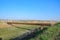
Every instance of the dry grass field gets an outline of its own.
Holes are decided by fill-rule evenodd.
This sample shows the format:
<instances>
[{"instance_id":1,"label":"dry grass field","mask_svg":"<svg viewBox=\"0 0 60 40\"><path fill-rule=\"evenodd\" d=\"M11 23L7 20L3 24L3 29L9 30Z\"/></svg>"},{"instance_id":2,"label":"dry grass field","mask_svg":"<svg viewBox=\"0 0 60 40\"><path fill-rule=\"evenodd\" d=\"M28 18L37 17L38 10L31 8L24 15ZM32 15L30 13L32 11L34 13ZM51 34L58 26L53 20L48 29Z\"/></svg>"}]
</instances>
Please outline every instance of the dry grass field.
<instances>
[{"instance_id":1,"label":"dry grass field","mask_svg":"<svg viewBox=\"0 0 60 40\"><path fill-rule=\"evenodd\" d=\"M54 21L45 21L33 20L29 21L31 20L27 20L23 21L25 20L21 21L16 21L12 20L14 21L6 21L8 22L4 21L0 21L0 28L10 27L12 25L6 24L9 23L9 22L14 25L21 26L25 24L32 24L30 25L39 24L49 24L53 25L57 23ZM21 23L22 23L22 24L21 25Z\"/></svg>"},{"instance_id":2,"label":"dry grass field","mask_svg":"<svg viewBox=\"0 0 60 40\"><path fill-rule=\"evenodd\" d=\"M10 27L10 25L9 25L5 22L0 22L0 28Z\"/></svg>"}]
</instances>

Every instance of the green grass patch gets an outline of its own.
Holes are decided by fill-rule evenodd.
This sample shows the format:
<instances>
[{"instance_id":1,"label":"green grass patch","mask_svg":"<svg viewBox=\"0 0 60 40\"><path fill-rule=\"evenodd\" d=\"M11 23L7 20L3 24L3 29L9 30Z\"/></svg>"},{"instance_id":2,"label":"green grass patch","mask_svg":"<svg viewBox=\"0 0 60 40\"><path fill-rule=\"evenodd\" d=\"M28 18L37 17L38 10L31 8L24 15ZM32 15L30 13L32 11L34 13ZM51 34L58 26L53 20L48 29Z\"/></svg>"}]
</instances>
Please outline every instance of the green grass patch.
<instances>
[{"instance_id":1,"label":"green grass patch","mask_svg":"<svg viewBox=\"0 0 60 40\"><path fill-rule=\"evenodd\" d=\"M55 40L56 36L60 33L60 24L50 27L47 28L49 29L44 30L43 33L39 34L34 38L28 39L31 40Z\"/></svg>"},{"instance_id":2,"label":"green grass patch","mask_svg":"<svg viewBox=\"0 0 60 40\"><path fill-rule=\"evenodd\" d=\"M32 25L34 26L30 25L27 25L19 27L15 26L4 28L0 28L0 36L2 39L3 40L9 40L9 39L17 37L24 34L25 33L29 31L29 30L26 29L32 29L40 27L41 26Z\"/></svg>"},{"instance_id":3,"label":"green grass patch","mask_svg":"<svg viewBox=\"0 0 60 40\"><path fill-rule=\"evenodd\" d=\"M17 28L26 29L33 29L41 27L37 25L23 25L25 26L21 26Z\"/></svg>"},{"instance_id":4,"label":"green grass patch","mask_svg":"<svg viewBox=\"0 0 60 40\"><path fill-rule=\"evenodd\" d=\"M29 30L19 29L14 27L11 27L7 28L0 28L0 37L4 40L10 40L8 39L13 38L21 35L27 32Z\"/></svg>"}]
</instances>

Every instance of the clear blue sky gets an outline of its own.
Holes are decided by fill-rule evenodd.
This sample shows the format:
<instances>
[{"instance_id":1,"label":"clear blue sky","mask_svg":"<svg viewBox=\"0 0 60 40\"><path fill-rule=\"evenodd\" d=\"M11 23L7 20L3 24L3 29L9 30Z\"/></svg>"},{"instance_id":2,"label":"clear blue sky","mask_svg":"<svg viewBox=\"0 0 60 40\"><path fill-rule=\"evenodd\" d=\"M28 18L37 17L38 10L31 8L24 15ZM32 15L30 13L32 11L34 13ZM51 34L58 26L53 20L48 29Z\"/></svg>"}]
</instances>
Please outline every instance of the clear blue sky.
<instances>
[{"instance_id":1,"label":"clear blue sky","mask_svg":"<svg viewBox=\"0 0 60 40\"><path fill-rule=\"evenodd\" d=\"M16 19L27 20L31 19L29 20L60 20L60 0L0 0L0 19Z\"/></svg>"}]
</instances>

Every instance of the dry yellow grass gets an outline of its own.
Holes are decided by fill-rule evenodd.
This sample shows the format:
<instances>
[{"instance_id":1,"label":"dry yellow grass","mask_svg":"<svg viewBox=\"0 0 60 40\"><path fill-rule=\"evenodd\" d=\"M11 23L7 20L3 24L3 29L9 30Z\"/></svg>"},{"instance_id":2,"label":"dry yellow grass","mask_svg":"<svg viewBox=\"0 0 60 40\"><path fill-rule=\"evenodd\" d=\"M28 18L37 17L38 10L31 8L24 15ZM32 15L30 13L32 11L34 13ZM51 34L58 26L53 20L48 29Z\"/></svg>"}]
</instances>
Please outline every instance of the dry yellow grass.
<instances>
[{"instance_id":1,"label":"dry yellow grass","mask_svg":"<svg viewBox=\"0 0 60 40\"><path fill-rule=\"evenodd\" d=\"M9 25L5 22L0 22L0 28L10 27L12 25Z\"/></svg>"},{"instance_id":2,"label":"dry yellow grass","mask_svg":"<svg viewBox=\"0 0 60 40\"><path fill-rule=\"evenodd\" d=\"M13 25L18 26L24 26L24 24L18 24L20 23L25 23L29 24L27 23L32 24L38 23L39 25L39 23L44 24L42 23L46 24L50 24L53 25L57 22L51 21L40 21L42 22L38 21L29 21L23 22L25 21L19 22L18 21L16 22L17 21L13 22L12 20L11 24L12 23L14 24ZM2 21L1 21L0 24L0 28L10 27L13 26L6 23L8 22ZM16 24L13 23L18 23Z\"/></svg>"}]
</instances>

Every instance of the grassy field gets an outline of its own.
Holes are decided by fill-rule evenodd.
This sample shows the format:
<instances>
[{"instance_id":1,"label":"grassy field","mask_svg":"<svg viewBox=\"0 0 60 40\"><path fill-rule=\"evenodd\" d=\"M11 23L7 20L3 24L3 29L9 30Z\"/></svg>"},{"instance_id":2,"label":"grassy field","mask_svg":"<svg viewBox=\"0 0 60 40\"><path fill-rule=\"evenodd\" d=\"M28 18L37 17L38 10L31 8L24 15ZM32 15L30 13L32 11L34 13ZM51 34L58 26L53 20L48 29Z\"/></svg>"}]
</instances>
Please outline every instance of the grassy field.
<instances>
[{"instance_id":1,"label":"grassy field","mask_svg":"<svg viewBox=\"0 0 60 40\"><path fill-rule=\"evenodd\" d=\"M18 25L20 26L14 25L9 25L11 27L6 27L4 26L9 26L7 24L3 23L2 26L4 28L0 28L0 38L2 38L2 40L9 40L9 39L17 37L24 34L25 33L33 29L38 28L41 26L31 25ZM0 22L0 24L1 24L1 23Z\"/></svg>"},{"instance_id":2,"label":"grassy field","mask_svg":"<svg viewBox=\"0 0 60 40\"><path fill-rule=\"evenodd\" d=\"M41 27L42 26L34 25L26 25L14 24L10 24L10 25L4 22L0 22L0 38L2 38L2 40L9 40L9 39L17 37L22 35L27 32L28 32L33 29ZM39 32L36 36L36 37L28 39L31 40L54 40L59 38L60 36L59 37L60 33L59 35L60 31L60 23L58 24L57 24L54 26L46 26L47 28L45 31L44 29L42 33Z\"/></svg>"},{"instance_id":3,"label":"grassy field","mask_svg":"<svg viewBox=\"0 0 60 40\"><path fill-rule=\"evenodd\" d=\"M0 37L4 40L10 40L8 39L13 38L21 35L27 32L29 30L19 29L14 27L11 27L7 28L0 28Z\"/></svg>"},{"instance_id":4,"label":"grassy field","mask_svg":"<svg viewBox=\"0 0 60 40\"><path fill-rule=\"evenodd\" d=\"M47 29L42 32L44 33L40 33L34 38L28 39L31 40L60 40L60 24L57 24L57 25L50 27L50 25Z\"/></svg>"}]
</instances>

